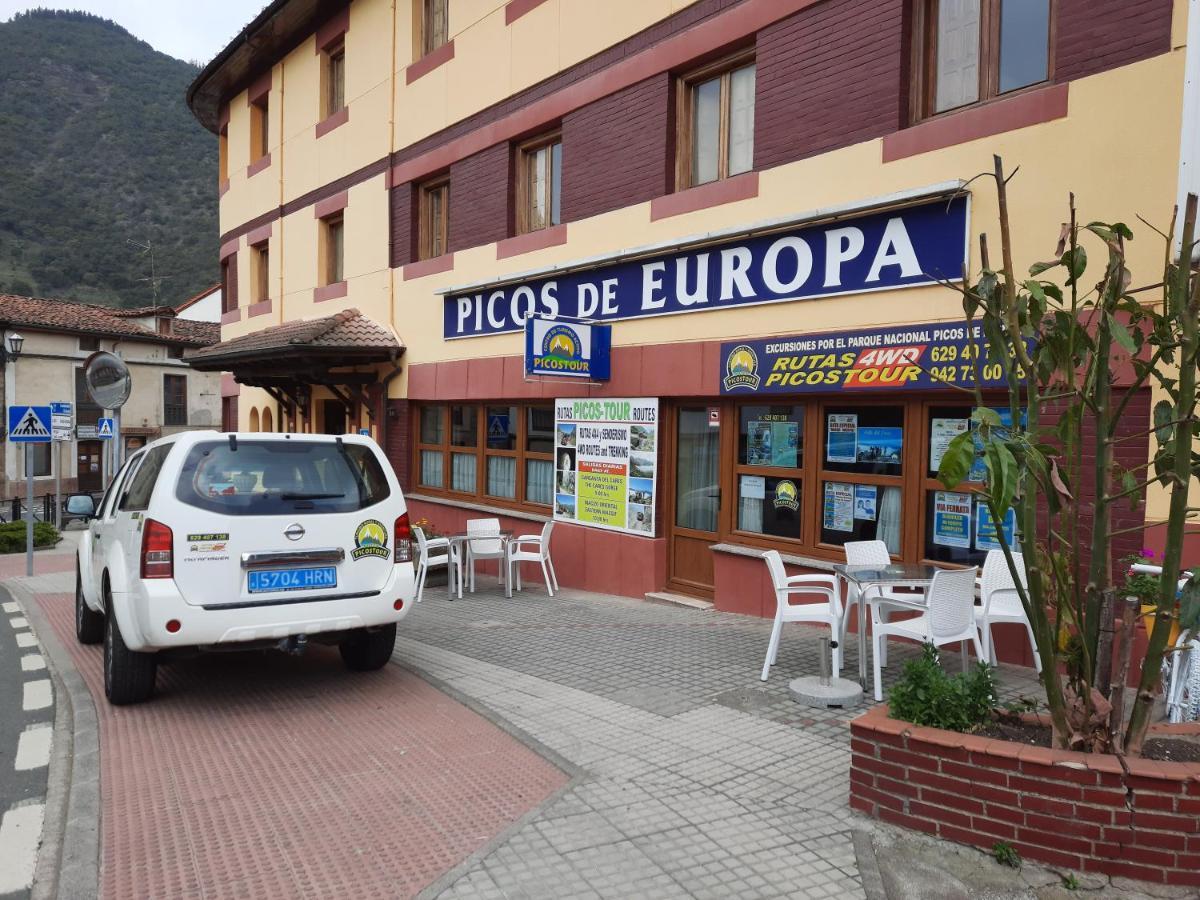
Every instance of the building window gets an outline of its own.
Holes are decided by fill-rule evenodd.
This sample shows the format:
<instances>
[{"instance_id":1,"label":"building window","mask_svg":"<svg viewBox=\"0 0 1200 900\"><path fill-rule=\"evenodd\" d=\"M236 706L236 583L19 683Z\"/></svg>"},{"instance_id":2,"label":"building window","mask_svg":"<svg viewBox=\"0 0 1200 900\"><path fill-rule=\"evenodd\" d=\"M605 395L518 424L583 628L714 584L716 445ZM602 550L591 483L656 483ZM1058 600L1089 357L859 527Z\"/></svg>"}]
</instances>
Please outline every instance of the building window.
<instances>
[{"instance_id":1,"label":"building window","mask_svg":"<svg viewBox=\"0 0 1200 900\"><path fill-rule=\"evenodd\" d=\"M562 151L561 135L556 132L524 143L518 148L517 163L517 188L516 195L519 199L517 211L517 228L519 233L526 233L560 224L560 207Z\"/></svg>"},{"instance_id":2,"label":"building window","mask_svg":"<svg viewBox=\"0 0 1200 900\"><path fill-rule=\"evenodd\" d=\"M322 57L322 76L323 80L322 101L322 119L327 118L341 111L345 106L345 47L343 39L324 50Z\"/></svg>"},{"instance_id":3,"label":"building window","mask_svg":"<svg viewBox=\"0 0 1200 900\"><path fill-rule=\"evenodd\" d=\"M185 346L176 344L177 345L169 345L167 349L167 356L171 359L182 359L184 354Z\"/></svg>"},{"instance_id":4,"label":"building window","mask_svg":"<svg viewBox=\"0 0 1200 900\"><path fill-rule=\"evenodd\" d=\"M795 540L803 538L802 519L805 408L799 405L777 404L773 405L744 405L739 408L738 452L735 467L735 478L737 505L735 530Z\"/></svg>"},{"instance_id":5,"label":"building window","mask_svg":"<svg viewBox=\"0 0 1200 900\"><path fill-rule=\"evenodd\" d=\"M707 66L680 80L678 103L679 110L677 184L680 189L716 181L751 170L754 163L754 114L756 69L752 54L742 53Z\"/></svg>"},{"instance_id":6,"label":"building window","mask_svg":"<svg viewBox=\"0 0 1200 900\"><path fill-rule=\"evenodd\" d=\"M320 220L320 242L319 252L321 271L321 285L337 284L345 280L344 265L344 218L341 212Z\"/></svg>"},{"instance_id":7,"label":"building window","mask_svg":"<svg viewBox=\"0 0 1200 900\"><path fill-rule=\"evenodd\" d=\"M500 404L478 404L428 405L420 407L416 459L419 487L430 492L521 506L549 507L553 491L553 408L549 405Z\"/></svg>"},{"instance_id":8,"label":"building window","mask_svg":"<svg viewBox=\"0 0 1200 900\"><path fill-rule=\"evenodd\" d=\"M188 425L187 402L187 380L185 375L164 374L163 395L164 426L184 426Z\"/></svg>"},{"instance_id":9,"label":"building window","mask_svg":"<svg viewBox=\"0 0 1200 900\"><path fill-rule=\"evenodd\" d=\"M98 337L90 336L81 336L79 339L79 350L83 352L94 352L100 350L100 341Z\"/></svg>"},{"instance_id":10,"label":"building window","mask_svg":"<svg viewBox=\"0 0 1200 900\"><path fill-rule=\"evenodd\" d=\"M266 156L269 151L269 95L265 95L259 99L250 103L250 158L252 163L257 161Z\"/></svg>"},{"instance_id":11,"label":"building window","mask_svg":"<svg viewBox=\"0 0 1200 900\"><path fill-rule=\"evenodd\" d=\"M251 303L261 303L270 299L270 266L269 243L265 241L251 248L251 282L253 286Z\"/></svg>"},{"instance_id":12,"label":"building window","mask_svg":"<svg viewBox=\"0 0 1200 900\"><path fill-rule=\"evenodd\" d=\"M918 39L914 42L918 55L914 69L917 74L915 103L920 116L934 115L1044 82L1050 77L1052 62L1050 41L1053 0L928 0L918 5L916 20Z\"/></svg>"},{"instance_id":13,"label":"building window","mask_svg":"<svg viewBox=\"0 0 1200 900\"><path fill-rule=\"evenodd\" d=\"M430 259L446 254L448 245L448 221L449 177L442 177L420 185L419 212L418 259Z\"/></svg>"},{"instance_id":14,"label":"building window","mask_svg":"<svg viewBox=\"0 0 1200 900\"><path fill-rule=\"evenodd\" d=\"M427 55L448 42L448 0L419 0L422 4L421 28L422 40L422 55Z\"/></svg>"},{"instance_id":15,"label":"building window","mask_svg":"<svg viewBox=\"0 0 1200 900\"><path fill-rule=\"evenodd\" d=\"M221 282L221 301L222 313L230 312L237 309L236 286L236 254L228 257L220 262Z\"/></svg>"},{"instance_id":16,"label":"building window","mask_svg":"<svg viewBox=\"0 0 1200 900\"><path fill-rule=\"evenodd\" d=\"M228 126L226 125L220 131L218 137L218 141L219 185L227 181L229 177L228 156Z\"/></svg>"}]
</instances>

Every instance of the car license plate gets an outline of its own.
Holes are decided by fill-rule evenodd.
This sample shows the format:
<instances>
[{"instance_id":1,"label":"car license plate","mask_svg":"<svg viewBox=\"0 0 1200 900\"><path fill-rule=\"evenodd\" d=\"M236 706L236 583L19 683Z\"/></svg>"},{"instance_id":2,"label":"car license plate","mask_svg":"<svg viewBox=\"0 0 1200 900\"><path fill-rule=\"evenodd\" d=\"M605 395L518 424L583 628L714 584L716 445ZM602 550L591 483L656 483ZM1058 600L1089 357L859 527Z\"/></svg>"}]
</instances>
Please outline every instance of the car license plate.
<instances>
[{"instance_id":1,"label":"car license plate","mask_svg":"<svg viewBox=\"0 0 1200 900\"><path fill-rule=\"evenodd\" d=\"M250 593L311 590L337 587L337 576L335 566L322 567L256 571L250 571L248 578L248 589Z\"/></svg>"}]
</instances>

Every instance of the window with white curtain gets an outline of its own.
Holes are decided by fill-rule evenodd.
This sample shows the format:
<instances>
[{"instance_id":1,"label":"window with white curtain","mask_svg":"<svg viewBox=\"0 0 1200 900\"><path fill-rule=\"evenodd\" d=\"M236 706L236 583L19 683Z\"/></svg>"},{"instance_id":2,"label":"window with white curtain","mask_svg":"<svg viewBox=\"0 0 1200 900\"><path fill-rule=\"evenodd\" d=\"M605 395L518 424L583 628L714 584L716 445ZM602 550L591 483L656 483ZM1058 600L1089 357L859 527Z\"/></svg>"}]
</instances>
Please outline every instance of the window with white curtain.
<instances>
[{"instance_id":1,"label":"window with white curtain","mask_svg":"<svg viewBox=\"0 0 1200 900\"><path fill-rule=\"evenodd\" d=\"M441 451L420 450L420 482L421 486L440 488L444 486L443 456Z\"/></svg>"},{"instance_id":2,"label":"window with white curtain","mask_svg":"<svg viewBox=\"0 0 1200 900\"><path fill-rule=\"evenodd\" d=\"M512 499L516 499L517 460L515 456L504 456L488 455L487 460L487 494L491 496Z\"/></svg>"},{"instance_id":3,"label":"window with white curtain","mask_svg":"<svg viewBox=\"0 0 1200 900\"><path fill-rule=\"evenodd\" d=\"M477 458L476 454L451 453L451 490L459 492L476 493Z\"/></svg>"},{"instance_id":4,"label":"window with white curtain","mask_svg":"<svg viewBox=\"0 0 1200 900\"><path fill-rule=\"evenodd\" d=\"M539 459L526 459L526 483L525 498L528 502L550 505L553 492L554 470L552 461Z\"/></svg>"}]
</instances>

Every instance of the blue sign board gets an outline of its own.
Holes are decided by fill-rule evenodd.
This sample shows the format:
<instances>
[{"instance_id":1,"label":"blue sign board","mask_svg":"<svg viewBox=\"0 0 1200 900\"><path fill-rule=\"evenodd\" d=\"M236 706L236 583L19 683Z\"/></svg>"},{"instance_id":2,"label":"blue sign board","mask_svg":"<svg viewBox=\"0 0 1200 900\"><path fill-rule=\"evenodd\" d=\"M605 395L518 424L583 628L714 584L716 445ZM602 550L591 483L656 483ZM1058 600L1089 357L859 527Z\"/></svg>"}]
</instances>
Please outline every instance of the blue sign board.
<instances>
[{"instance_id":1,"label":"blue sign board","mask_svg":"<svg viewBox=\"0 0 1200 900\"><path fill-rule=\"evenodd\" d=\"M775 232L704 245L645 258L445 297L444 304L444 338L452 339L521 331L532 317L573 321L612 321L892 289L961 278L966 259L968 210L965 196Z\"/></svg>"},{"instance_id":2,"label":"blue sign board","mask_svg":"<svg viewBox=\"0 0 1200 900\"><path fill-rule=\"evenodd\" d=\"M989 508L985 502L979 502L976 506L977 519L975 545L977 550L986 551L1002 549L999 534ZM1006 513L1003 524L1003 534L1005 543L1012 549L1020 551L1015 545L1016 533L1016 512L1011 507Z\"/></svg>"},{"instance_id":3,"label":"blue sign board","mask_svg":"<svg viewBox=\"0 0 1200 900\"><path fill-rule=\"evenodd\" d=\"M611 326L564 322L541 318L531 318L525 321L525 373L531 375L572 377L596 381L607 381L610 377Z\"/></svg>"},{"instance_id":4,"label":"blue sign board","mask_svg":"<svg viewBox=\"0 0 1200 900\"><path fill-rule=\"evenodd\" d=\"M977 376L982 387L1005 387L1006 383L1002 365L989 359L988 345L978 323L950 322L912 325L845 332L833 332L724 343L721 351L720 392L724 394L790 394L810 392L851 392L857 390L889 390L938 389L952 386L973 387Z\"/></svg>"},{"instance_id":5,"label":"blue sign board","mask_svg":"<svg viewBox=\"0 0 1200 900\"><path fill-rule=\"evenodd\" d=\"M111 418L98 418L96 437L102 440L112 439L114 436L114 420Z\"/></svg>"},{"instance_id":6,"label":"blue sign board","mask_svg":"<svg viewBox=\"0 0 1200 900\"><path fill-rule=\"evenodd\" d=\"M8 440L13 443L50 443L52 439L51 423L52 419L50 406L10 406L8 412Z\"/></svg>"},{"instance_id":7,"label":"blue sign board","mask_svg":"<svg viewBox=\"0 0 1200 900\"><path fill-rule=\"evenodd\" d=\"M55 402L50 404L51 414L54 416L72 416L72 404L68 402Z\"/></svg>"}]
</instances>

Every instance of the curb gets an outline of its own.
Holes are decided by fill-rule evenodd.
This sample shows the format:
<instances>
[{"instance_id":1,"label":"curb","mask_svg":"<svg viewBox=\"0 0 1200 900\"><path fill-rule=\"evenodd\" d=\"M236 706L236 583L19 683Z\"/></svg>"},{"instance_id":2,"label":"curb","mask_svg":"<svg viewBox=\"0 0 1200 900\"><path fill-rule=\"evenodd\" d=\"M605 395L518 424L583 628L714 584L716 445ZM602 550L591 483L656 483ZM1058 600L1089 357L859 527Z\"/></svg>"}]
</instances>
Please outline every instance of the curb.
<instances>
[{"instance_id":1,"label":"curb","mask_svg":"<svg viewBox=\"0 0 1200 900\"><path fill-rule=\"evenodd\" d=\"M100 782L98 727L95 707L90 693L32 591L14 582L3 587L20 603L37 636L55 686L56 703L52 754L48 774L45 817L31 900L91 900L99 895Z\"/></svg>"},{"instance_id":2,"label":"curb","mask_svg":"<svg viewBox=\"0 0 1200 900\"><path fill-rule=\"evenodd\" d=\"M851 830L854 849L861 882L867 900L886 900L887 896L874 847L871 826L866 824L855 824Z\"/></svg>"}]
</instances>

